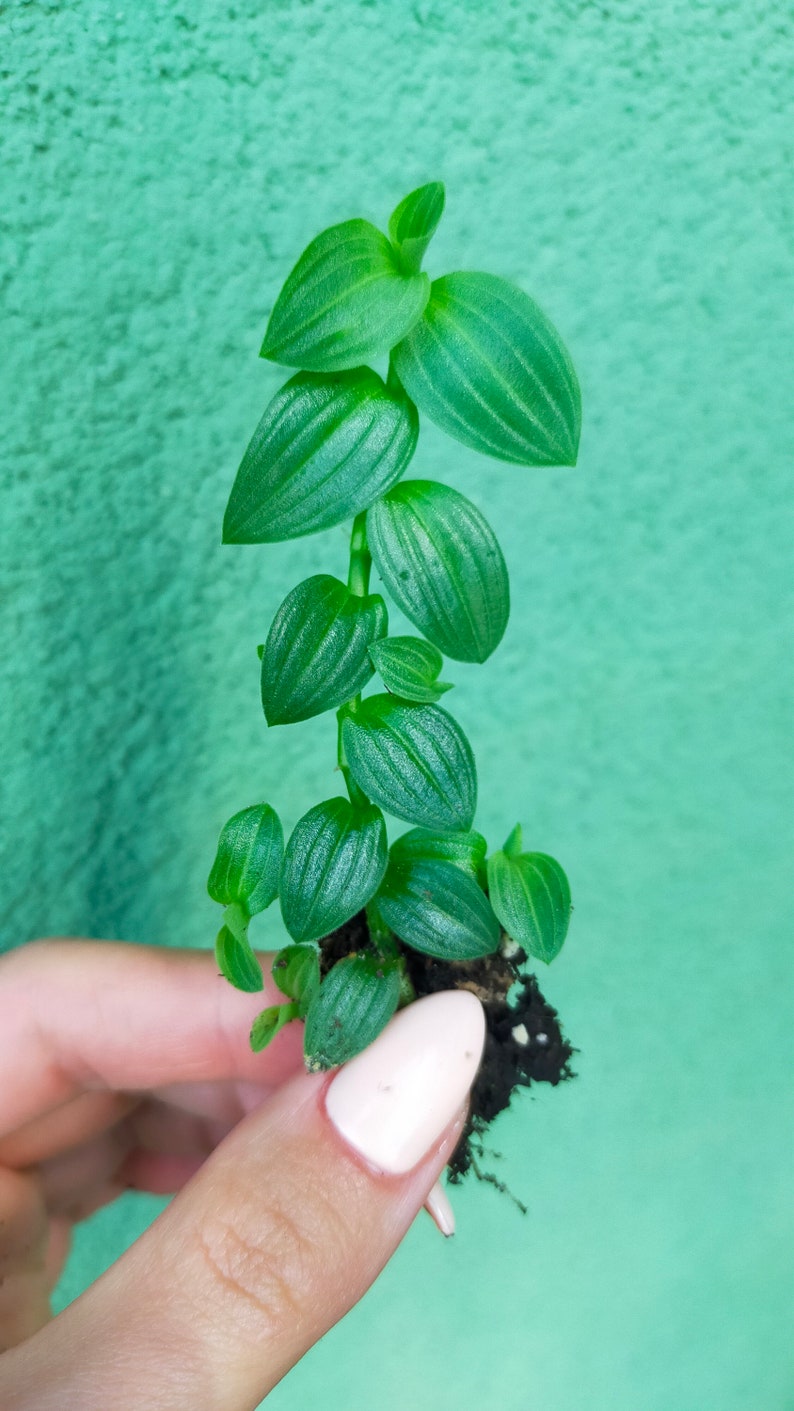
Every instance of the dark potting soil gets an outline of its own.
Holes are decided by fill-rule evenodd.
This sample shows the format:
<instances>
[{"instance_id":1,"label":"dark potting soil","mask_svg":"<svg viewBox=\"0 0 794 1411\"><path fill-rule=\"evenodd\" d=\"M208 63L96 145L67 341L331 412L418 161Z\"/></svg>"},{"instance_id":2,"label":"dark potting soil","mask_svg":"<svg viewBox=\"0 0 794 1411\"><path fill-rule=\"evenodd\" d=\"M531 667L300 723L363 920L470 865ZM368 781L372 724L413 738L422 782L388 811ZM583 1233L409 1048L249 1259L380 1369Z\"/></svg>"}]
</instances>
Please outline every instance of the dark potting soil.
<instances>
[{"instance_id":1,"label":"dark potting soil","mask_svg":"<svg viewBox=\"0 0 794 1411\"><path fill-rule=\"evenodd\" d=\"M557 1012L545 999L533 974L526 974L527 954L509 943L510 956L500 951L479 959L453 962L436 959L405 948L403 952L410 978L418 997L444 989L469 988L482 1002L486 1018L486 1039L482 1062L472 1090L467 1123L449 1165L449 1180L458 1183L469 1172L503 1190L507 1190L494 1174L483 1170L480 1163L485 1155L484 1136L495 1117L509 1106L515 1090L540 1082L554 1086L575 1076L569 1064L575 1051L562 1032ZM321 968L325 974L338 959L369 946L369 933L364 911L322 941Z\"/></svg>"}]
</instances>

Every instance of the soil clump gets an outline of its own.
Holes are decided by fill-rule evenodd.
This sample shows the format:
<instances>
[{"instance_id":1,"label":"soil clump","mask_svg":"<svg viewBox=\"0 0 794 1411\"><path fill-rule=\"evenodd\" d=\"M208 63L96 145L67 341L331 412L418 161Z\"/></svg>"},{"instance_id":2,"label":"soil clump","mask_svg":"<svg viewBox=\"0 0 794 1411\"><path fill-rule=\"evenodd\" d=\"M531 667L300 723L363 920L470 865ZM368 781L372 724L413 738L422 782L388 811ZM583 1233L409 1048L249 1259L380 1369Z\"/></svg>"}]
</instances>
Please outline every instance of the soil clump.
<instances>
[{"instance_id":1,"label":"soil clump","mask_svg":"<svg viewBox=\"0 0 794 1411\"><path fill-rule=\"evenodd\" d=\"M457 1147L449 1163L449 1180L456 1184L469 1172L512 1195L493 1173L483 1170L480 1163L487 1153L483 1139L492 1121L510 1105L515 1090L541 1082L554 1086L575 1076L570 1065L575 1050L564 1035L557 1012L544 998L535 975L526 973L527 954L504 934L499 951L475 960L445 961L403 948L408 974L418 998L445 989L467 988L482 1001L486 1018L486 1039L481 1067L472 1089L468 1119ZM324 975L343 956L370 947L370 936L364 911L322 941L321 970ZM523 1211L526 1207L512 1197Z\"/></svg>"}]
</instances>

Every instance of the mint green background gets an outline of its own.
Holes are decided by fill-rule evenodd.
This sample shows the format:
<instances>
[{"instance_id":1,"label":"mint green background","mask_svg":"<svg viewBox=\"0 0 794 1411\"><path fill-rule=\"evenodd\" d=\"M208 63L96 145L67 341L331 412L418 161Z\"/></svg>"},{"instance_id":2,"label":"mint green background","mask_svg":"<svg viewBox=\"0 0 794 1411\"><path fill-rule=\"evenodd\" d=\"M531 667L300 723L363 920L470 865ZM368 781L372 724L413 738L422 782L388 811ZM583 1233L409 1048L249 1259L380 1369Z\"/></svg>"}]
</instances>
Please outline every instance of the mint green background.
<instances>
[{"instance_id":1,"label":"mint green background","mask_svg":"<svg viewBox=\"0 0 794 1411\"><path fill-rule=\"evenodd\" d=\"M486 508L509 560L515 608L504 644L487 668L455 668L452 706L472 735L483 779L479 824L496 843L520 816L530 843L559 855L571 875L577 912L569 941L546 986L579 1050L577 1083L524 1100L494 1133L504 1175L531 1206L526 1221L489 1189L466 1186L455 1196L461 1236L448 1246L422 1218L371 1295L271 1397L272 1408L493 1411L779 1411L794 1406L791 1343L791 1042L792 640L792 9L777 3L440 3L251 3L124 6L84 0L3 7L3 407L4 435L2 737L4 945L52 931L177 944L208 943L217 918L203 888L219 824L235 809L266 794L288 822L335 786L330 720L267 738L258 702L256 647L283 592L309 569L343 570L343 533L261 550L220 548L218 531L230 481L248 434L282 375L255 356L270 305L295 256L322 226L359 213L382 223L404 192L429 177L447 181L449 207L428 259L429 272L482 267L520 281L559 324L582 376L585 427L578 470L526 471L481 459L425 427L414 470L446 477ZM141 1227L155 1203L128 1201L87 1226L60 1290L67 1300ZM281 934L268 916L261 940Z\"/></svg>"}]
</instances>

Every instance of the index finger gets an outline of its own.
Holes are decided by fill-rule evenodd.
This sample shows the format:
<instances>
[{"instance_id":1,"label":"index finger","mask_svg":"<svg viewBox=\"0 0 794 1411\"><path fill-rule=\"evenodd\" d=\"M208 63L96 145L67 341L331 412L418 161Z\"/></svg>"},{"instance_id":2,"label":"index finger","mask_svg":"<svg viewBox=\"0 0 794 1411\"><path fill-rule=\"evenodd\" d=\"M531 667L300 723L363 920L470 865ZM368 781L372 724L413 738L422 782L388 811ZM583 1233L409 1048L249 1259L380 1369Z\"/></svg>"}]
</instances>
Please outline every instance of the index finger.
<instances>
[{"instance_id":1,"label":"index finger","mask_svg":"<svg viewBox=\"0 0 794 1411\"><path fill-rule=\"evenodd\" d=\"M218 973L214 956L208 951L168 949L122 942L51 939L33 942L0 958L0 1136L86 1091L145 1091L170 1083L237 1078L275 1086L301 1067L302 1026L289 1024L265 1052L253 1054L247 1041L251 1023L259 1010L284 999L273 983L265 956L265 988L253 994L236 991Z\"/></svg>"}]
</instances>

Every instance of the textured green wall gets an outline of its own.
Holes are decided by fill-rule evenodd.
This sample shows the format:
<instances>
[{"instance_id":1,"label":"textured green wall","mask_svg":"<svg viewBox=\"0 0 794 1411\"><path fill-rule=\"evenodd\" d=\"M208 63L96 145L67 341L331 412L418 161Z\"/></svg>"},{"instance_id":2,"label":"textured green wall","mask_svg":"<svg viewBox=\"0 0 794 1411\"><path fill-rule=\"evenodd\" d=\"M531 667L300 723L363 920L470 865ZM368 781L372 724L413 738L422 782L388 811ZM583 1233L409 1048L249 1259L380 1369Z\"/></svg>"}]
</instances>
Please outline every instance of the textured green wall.
<instances>
[{"instance_id":1,"label":"textured green wall","mask_svg":"<svg viewBox=\"0 0 794 1411\"><path fill-rule=\"evenodd\" d=\"M496 843L519 816L530 840L563 858L574 884L576 924L547 984L580 1051L578 1082L524 1102L496 1131L506 1176L531 1207L526 1221L488 1188L459 1193L460 1238L445 1246L423 1217L374 1292L271 1398L273 1408L493 1411L781 1411L794 1405L789 1333L792 1159L783 1083L792 1048L785 993L791 977L791 667L782 648L791 630L792 258L790 5L659 0L388 4L349 0L124 5L40 2L2 7L4 393L2 859L3 944L58 931L180 944L209 943L216 918L203 886L219 824L261 793L291 822L334 783L329 721L267 739L258 703L256 647L284 590L314 566L343 569L343 533L265 549L221 549L218 526L244 441L282 375L255 357L268 309L295 255L320 227L358 213L382 223L401 194L426 178L446 180L449 206L429 257L430 272L481 266L520 281L559 324L582 376L585 432L577 471L526 471L484 460L425 428L415 469L448 478L486 508L509 558L515 608L504 644L488 668L457 669L454 707L473 737L483 778L480 825ZM61 1292L69 1298L152 1209L132 1203L97 1217L81 1240Z\"/></svg>"}]
</instances>

